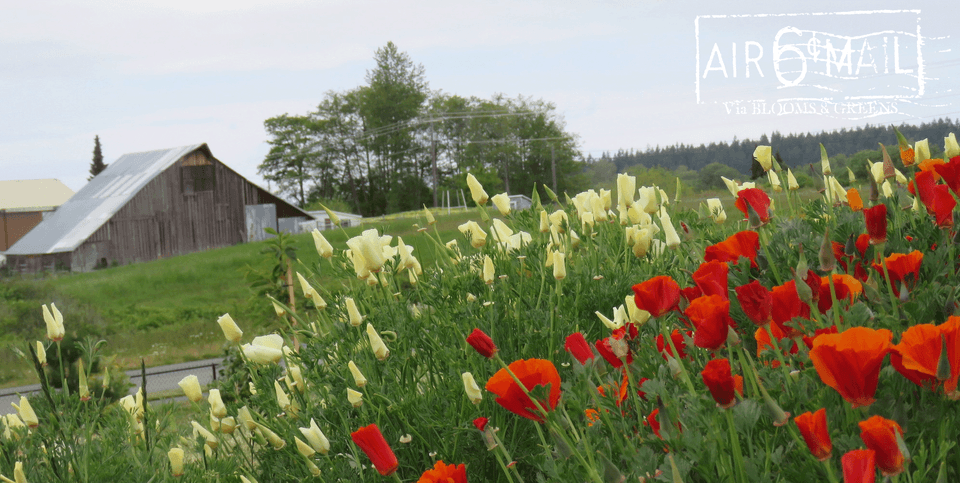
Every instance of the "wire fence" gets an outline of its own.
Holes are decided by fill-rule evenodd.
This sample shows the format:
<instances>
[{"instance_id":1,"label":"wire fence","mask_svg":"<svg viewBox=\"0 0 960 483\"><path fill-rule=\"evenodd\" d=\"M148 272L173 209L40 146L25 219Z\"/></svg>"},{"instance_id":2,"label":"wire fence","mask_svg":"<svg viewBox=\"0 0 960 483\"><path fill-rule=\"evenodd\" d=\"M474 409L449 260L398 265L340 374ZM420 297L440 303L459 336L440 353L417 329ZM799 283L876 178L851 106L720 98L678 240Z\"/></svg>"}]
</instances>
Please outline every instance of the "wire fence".
<instances>
[{"instance_id":1,"label":"wire fence","mask_svg":"<svg viewBox=\"0 0 960 483\"><path fill-rule=\"evenodd\" d=\"M148 397L156 394L179 389L179 381L189 375L196 375L201 385L206 386L217 380L219 369L223 363L223 359L218 358L146 369L146 390ZM0 414L13 413L14 409L10 403L15 403L19 401L19 396L28 396L41 390L40 384L10 388L0 390ZM124 371L133 385L129 390L129 394L135 394L143 384L143 375L139 369Z\"/></svg>"}]
</instances>

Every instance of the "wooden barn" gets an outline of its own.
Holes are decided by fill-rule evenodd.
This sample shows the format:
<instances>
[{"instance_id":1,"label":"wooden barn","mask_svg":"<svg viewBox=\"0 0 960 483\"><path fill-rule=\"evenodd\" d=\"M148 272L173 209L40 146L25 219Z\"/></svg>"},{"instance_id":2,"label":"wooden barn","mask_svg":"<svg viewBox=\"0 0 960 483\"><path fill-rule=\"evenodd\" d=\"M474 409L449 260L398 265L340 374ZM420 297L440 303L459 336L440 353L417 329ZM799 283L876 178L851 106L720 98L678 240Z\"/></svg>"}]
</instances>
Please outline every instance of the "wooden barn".
<instances>
[{"instance_id":1,"label":"wooden barn","mask_svg":"<svg viewBox=\"0 0 960 483\"><path fill-rule=\"evenodd\" d=\"M69 199L74 193L71 189L56 179L38 179L36 180L20 180L0 181L0 252L4 252L36 226L46 217L52 214L54 210Z\"/></svg>"},{"instance_id":2,"label":"wooden barn","mask_svg":"<svg viewBox=\"0 0 960 483\"><path fill-rule=\"evenodd\" d=\"M313 219L310 215L247 180L215 158L206 143L162 150L127 154L120 157L7 251L7 264L11 270L21 272L49 270L87 271L114 263L125 264L184 254L263 238L263 227L278 228L280 220L304 222Z\"/></svg>"}]
</instances>

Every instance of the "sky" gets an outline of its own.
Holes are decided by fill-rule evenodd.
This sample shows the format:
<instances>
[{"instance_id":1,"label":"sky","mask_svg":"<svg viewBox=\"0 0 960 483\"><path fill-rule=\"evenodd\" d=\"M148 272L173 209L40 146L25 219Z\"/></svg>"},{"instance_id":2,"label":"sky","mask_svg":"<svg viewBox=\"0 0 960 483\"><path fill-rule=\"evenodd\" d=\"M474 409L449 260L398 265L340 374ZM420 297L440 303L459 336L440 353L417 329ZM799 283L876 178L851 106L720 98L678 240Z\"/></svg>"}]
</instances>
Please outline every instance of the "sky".
<instances>
[{"instance_id":1,"label":"sky","mask_svg":"<svg viewBox=\"0 0 960 483\"><path fill-rule=\"evenodd\" d=\"M363 85L375 51L390 41L424 67L430 89L463 96L521 95L552 102L585 155L676 144L698 144L759 137L763 133L815 132L873 124L917 123L943 117L960 118L960 99L952 87L960 78L960 45L952 35L958 9L945 13L942 1L746 1L742 2L670 1L446 1L150 0L17 2L4 6L0 27L0 180L58 178L75 191L86 183L95 137L99 136L107 164L124 154L207 142L214 156L253 182L266 186L256 170L269 149L262 121L282 114L303 115L315 109L327 91L343 91Z\"/></svg>"}]
</instances>

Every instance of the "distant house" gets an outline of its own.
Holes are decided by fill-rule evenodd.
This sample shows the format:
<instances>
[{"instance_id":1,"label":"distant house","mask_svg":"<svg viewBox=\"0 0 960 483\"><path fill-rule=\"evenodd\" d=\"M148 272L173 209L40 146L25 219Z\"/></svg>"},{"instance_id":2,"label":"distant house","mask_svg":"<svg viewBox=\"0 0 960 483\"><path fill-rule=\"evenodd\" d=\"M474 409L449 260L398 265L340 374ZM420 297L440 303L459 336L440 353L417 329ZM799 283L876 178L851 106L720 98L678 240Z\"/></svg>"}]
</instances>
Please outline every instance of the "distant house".
<instances>
[{"instance_id":1,"label":"distant house","mask_svg":"<svg viewBox=\"0 0 960 483\"><path fill-rule=\"evenodd\" d=\"M511 210L523 210L528 209L532 207L532 199L525 195L509 195L510 203Z\"/></svg>"},{"instance_id":2,"label":"distant house","mask_svg":"<svg viewBox=\"0 0 960 483\"><path fill-rule=\"evenodd\" d=\"M4 252L36 226L59 206L68 200L74 193L71 189L55 178L54 179L0 181L0 252Z\"/></svg>"},{"instance_id":3,"label":"distant house","mask_svg":"<svg viewBox=\"0 0 960 483\"><path fill-rule=\"evenodd\" d=\"M8 266L11 270L31 272L53 269L84 271L114 263L124 264L189 253L263 238L263 228L277 229L288 218L300 222L312 219L310 215L247 180L214 157L206 143L188 146L122 155L6 252Z\"/></svg>"},{"instance_id":4,"label":"distant house","mask_svg":"<svg viewBox=\"0 0 960 483\"><path fill-rule=\"evenodd\" d=\"M311 231L315 228L321 231L331 229L336 227L324 210L307 212L314 217L315 221L310 221L302 224L302 231ZM361 215L356 214L332 211L339 219L342 227L345 228L359 225L363 218Z\"/></svg>"}]
</instances>

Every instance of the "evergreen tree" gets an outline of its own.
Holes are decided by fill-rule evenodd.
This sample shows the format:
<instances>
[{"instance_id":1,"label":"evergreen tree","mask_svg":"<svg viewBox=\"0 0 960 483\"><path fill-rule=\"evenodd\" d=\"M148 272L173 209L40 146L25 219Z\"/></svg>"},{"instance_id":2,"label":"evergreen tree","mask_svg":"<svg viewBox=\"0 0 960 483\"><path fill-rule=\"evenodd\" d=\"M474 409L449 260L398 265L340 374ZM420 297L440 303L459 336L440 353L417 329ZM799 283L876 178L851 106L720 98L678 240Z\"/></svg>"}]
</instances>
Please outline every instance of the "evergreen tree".
<instances>
[{"instance_id":1,"label":"evergreen tree","mask_svg":"<svg viewBox=\"0 0 960 483\"><path fill-rule=\"evenodd\" d=\"M97 134L95 137L95 146L93 152L93 158L90 167L90 177L88 177L88 181L92 179L107 168L107 164L103 163L103 158L100 141Z\"/></svg>"}]
</instances>

